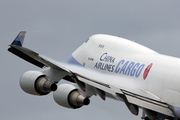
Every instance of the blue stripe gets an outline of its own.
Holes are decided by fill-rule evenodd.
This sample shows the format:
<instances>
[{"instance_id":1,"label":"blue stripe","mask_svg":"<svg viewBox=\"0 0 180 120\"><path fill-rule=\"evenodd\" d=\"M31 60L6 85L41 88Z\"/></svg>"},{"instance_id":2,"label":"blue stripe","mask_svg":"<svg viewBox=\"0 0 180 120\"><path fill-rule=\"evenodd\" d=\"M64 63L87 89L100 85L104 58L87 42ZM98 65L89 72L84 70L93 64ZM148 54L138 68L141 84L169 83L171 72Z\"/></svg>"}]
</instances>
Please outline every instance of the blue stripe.
<instances>
[{"instance_id":1,"label":"blue stripe","mask_svg":"<svg viewBox=\"0 0 180 120\"><path fill-rule=\"evenodd\" d=\"M12 45L22 46L21 42L19 41L13 41Z\"/></svg>"},{"instance_id":2,"label":"blue stripe","mask_svg":"<svg viewBox=\"0 0 180 120\"><path fill-rule=\"evenodd\" d=\"M180 118L180 107L178 107L174 106L174 112L172 113L174 113L176 117Z\"/></svg>"},{"instance_id":3,"label":"blue stripe","mask_svg":"<svg viewBox=\"0 0 180 120\"><path fill-rule=\"evenodd\" d=\"M81 64L71 55L68 60L68 63L71 64L72 64L84 67L82 64Z\"/></svg>"},{"instance_id":4,"label":"blue stripe","mask_svg":"<svg viewBox=\"0 0 180 120\"><path fill-rule=\"evenodd\" d=\"M12 45L22 46L20 39L23 39L24 37L25 36L20 36L18 35L12 43Z\"/></svg>"}]
</instances>

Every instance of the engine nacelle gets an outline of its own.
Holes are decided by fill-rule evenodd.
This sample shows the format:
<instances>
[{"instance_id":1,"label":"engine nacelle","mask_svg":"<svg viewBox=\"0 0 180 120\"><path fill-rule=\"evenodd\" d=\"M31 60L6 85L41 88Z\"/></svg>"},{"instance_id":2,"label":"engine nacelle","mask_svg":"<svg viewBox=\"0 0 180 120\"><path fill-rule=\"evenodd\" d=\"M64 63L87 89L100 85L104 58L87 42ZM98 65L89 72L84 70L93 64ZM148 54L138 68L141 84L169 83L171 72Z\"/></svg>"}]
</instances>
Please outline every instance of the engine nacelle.
<instances>
[{"instance_id":1,"label":"engine nacelle","mask_svg":"<svg viewBox=\"0 0 180 120\"><path fill-rule=\"evenodd\" d=\"M53 96L56 103L64 107L71 108L75 109L78 108L82 107L84 105L88 105L90 102L89 98L85 97L81 94L76 86L72 84L62 84L60 85L59 85L57 90L54 92Z\"/></svg>"},{"instance_id":2,"label":"engine nacelle","mask_svg":"<svg viewBox=\"0 0 180 120\"><path fill-rule=\"evenodd\" d=\"M45 74L41 73L43 72L35 71L29 71L25 72L21 77L20 80L20 85L22 89L26 92L30 94L37 95L45 95L52 91L55 91L57 89L57 85L49 80L48 79Z\"/></svg>"}]
</instances>

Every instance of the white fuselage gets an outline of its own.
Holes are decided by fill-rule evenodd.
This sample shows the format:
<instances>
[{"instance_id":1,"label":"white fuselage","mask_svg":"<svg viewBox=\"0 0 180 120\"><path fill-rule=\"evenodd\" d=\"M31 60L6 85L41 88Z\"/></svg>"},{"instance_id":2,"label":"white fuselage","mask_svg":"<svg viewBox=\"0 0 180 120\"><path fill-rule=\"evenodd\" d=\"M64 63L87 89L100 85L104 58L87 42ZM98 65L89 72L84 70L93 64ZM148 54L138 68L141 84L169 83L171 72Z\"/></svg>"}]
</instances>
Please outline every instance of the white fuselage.
<instances>
[{"instance_id":1,"label":"white fuselage","mask_svg":"<svg viewBox=\"0 0 180 120\"><path fill-rule=\"evenodd\" d=\"M180 73L179 75L180 67L180 59L178 58L168 56L160 54L148 48L134 42L118 37L111 36L107 35L95 35L90 37L88 41L81 45L72 55L77 62L86 67L101 72L108 74L112 74L129 77L133 77L139 82L141 82L143 89L149 91L160 98L163 101L168 103L173 106L180 107ZM121 83L114 81L116 85Z\"/></svg>"}]
</instances>

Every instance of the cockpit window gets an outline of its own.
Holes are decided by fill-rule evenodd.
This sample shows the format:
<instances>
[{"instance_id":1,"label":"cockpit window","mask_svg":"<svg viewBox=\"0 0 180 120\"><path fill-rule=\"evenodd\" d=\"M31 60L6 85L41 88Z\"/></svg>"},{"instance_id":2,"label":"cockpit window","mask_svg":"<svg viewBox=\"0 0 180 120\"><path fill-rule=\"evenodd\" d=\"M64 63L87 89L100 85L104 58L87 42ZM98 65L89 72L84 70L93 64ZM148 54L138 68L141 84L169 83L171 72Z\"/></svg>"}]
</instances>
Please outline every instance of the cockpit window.
<instances>
[{"instance_id":1,"label":"cockpit window","mask_svg":"<svg viewBox=\"0 0 180 120\"><path fill-rule=\"evenodd\" d=\"M87 43L89 39L88 39L84 42Z\"/></svg>"}]
</instances>

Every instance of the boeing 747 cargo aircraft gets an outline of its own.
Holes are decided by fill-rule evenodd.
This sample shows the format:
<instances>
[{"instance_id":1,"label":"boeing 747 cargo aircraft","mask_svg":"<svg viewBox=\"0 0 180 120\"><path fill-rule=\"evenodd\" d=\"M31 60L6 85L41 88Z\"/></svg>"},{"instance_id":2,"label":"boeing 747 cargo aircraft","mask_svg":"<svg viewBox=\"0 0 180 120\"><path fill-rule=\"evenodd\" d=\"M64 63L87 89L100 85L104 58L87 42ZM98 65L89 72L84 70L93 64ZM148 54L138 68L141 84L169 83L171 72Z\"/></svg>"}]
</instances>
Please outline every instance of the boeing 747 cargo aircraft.
<instances>
[{"instance_id":1,"label":"boeing 747 cargo aircraft","mask_svg":"<svg viewBox=\"0 0 180 120\"><path fill-rule=\"evenodd\" d=\"M29 62L38 67L43 68L39 70L28 71L23 74L20 79L20 87L27 93L42 96L53 92L54 101L61 106L68 108L77 109L90 103L91 96L98 95L103 100L110 98L124 102L131 113L138 116L139 109L142 109L143 113L142 119L149 120L160 120L164 119L175 120L180 120L180 59L173 57L160 54L144 46L129 40L119 37L102 34L93 35L78 48L72 54L69 58L67 64L56 61L35 52L22 46L26 32L21 31L12 43L8 51ZM57 87L57 83L61 80L66 80L71 82L71 84L61 84Z\"/></svg>"}]
</instances>

